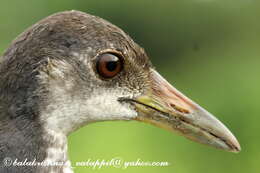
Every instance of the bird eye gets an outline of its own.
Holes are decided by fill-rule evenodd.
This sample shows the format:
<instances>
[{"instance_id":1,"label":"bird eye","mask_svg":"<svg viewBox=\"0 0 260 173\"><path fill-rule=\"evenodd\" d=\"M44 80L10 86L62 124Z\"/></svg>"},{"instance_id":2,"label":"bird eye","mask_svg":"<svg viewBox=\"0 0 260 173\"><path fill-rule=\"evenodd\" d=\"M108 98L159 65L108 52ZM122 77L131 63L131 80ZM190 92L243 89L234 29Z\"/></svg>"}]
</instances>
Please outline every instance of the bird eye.
<instances>
[{"instance_id":1,"label":"bird eye","mask_svg":"<svg viewBox=\"0 0 260 173\"><path fill-rule=\"evenodd\" d=\"M117 56L116 54L110 53L105 53L98 56L96 66L98 74L104 78L112 78L118 74L122 69L123 65L123 62L121 56Z\"/></svg>"}]
</instances>

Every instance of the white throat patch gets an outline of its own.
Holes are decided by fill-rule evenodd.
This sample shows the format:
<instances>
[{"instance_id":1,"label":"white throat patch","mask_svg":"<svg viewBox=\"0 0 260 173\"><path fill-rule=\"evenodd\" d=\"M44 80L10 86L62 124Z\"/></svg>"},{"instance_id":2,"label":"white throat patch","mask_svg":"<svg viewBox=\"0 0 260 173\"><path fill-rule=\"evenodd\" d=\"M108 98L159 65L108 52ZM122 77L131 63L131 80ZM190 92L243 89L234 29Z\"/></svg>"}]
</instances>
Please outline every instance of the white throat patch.
<instances>
[{"instance_id":1,"label":"white throat patch","mask_svg":"<svg viewBox=\"0 0 260 173\"><path fill-rule=\"evenodd\" d=\"M92 122L95 122L109 120L130 120L136 117L137 115L136 111L128 104L123 104L118 101L118 93L116 93L105 91L99 92L86 99L72 99L65 93L61 93L60 91L53 89L53 99L44 112L42 112L41 118L47 128L60 131L66 135L70 133L80 127ZM59 99L55 99L55 97L59 97Z\"/></svg>"}]
</instances>

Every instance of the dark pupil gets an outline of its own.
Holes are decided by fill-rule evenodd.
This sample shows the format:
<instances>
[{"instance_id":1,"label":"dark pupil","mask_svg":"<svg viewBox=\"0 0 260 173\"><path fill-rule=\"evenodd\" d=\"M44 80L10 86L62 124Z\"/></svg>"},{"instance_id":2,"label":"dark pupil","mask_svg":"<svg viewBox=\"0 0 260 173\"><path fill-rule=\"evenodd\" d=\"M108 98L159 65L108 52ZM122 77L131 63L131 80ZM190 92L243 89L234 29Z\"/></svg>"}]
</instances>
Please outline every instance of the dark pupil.
<instances>
[{"instance_id":1,"label":"dark pupil","mask_svg":"<svg viewBox=\"0 0 260 173\"><path fill-rule=\"evenodd\" d=\"M106 66L107 70L112 72L116 70L118 63L117 61L111 61L107 62Z\"/></svg>"}]
</instances>

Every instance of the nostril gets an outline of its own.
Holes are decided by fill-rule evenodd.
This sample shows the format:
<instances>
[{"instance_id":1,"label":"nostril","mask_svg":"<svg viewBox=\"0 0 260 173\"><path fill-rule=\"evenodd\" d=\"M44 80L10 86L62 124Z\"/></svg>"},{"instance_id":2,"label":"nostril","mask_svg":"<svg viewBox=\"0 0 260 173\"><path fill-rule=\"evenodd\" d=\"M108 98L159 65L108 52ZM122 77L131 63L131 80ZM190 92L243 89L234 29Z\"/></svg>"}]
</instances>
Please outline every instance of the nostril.
<instances>
[{"instance_id":1,"label":"nostril","mask_svg":"<svg viewBox=\"0 0 260 173\"><path fill-rule=\"evenodd\" d=\"M186 109L181 108L177 106L174 104L170 103L170 106L175 110L181 113L188 114L191 112Z\"/></svg>"}]
</instances>

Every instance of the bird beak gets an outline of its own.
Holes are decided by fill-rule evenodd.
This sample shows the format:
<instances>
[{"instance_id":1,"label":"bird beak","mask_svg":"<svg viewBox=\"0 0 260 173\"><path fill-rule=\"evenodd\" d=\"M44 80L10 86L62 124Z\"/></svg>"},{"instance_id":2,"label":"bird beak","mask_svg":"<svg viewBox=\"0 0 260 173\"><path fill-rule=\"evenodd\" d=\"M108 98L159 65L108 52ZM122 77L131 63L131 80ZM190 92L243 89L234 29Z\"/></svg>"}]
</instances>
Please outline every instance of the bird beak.
<instances>
[{"instance_id":1,"label":"bird beak","mask_svg":"<svg viewBox=\"0 0 260 173\"><path fill-rule=\"evenodd\" d=\"M150 87L146 94L130 100L135 106L138 113L136 120L153 124L162 128L177 132L187 138L197 142L218 148L233 152L240 152L240 146L237 140L231 132L221 122L208 112L201 107L185 96L166 81L159 73L152 69L151 68L150 79Z\"/></svg>"}]
</instances>

